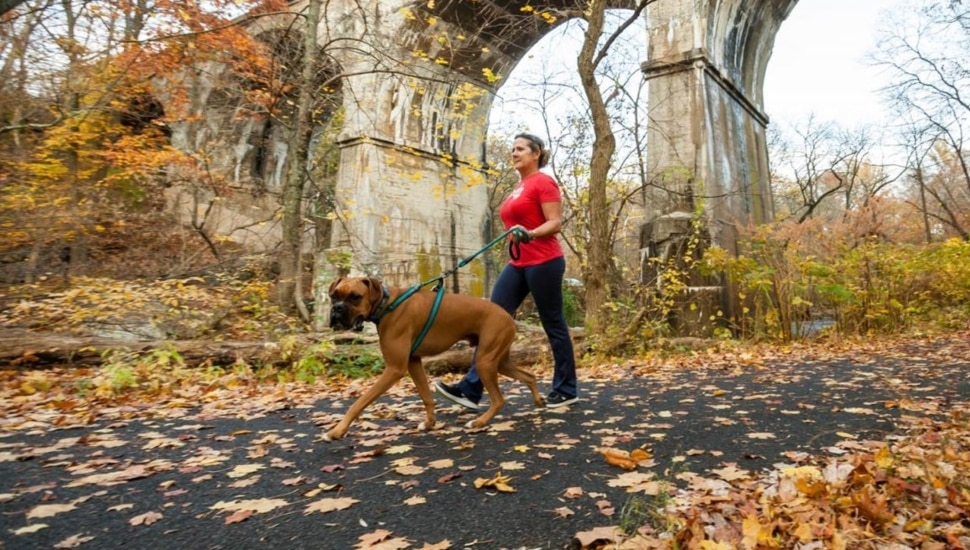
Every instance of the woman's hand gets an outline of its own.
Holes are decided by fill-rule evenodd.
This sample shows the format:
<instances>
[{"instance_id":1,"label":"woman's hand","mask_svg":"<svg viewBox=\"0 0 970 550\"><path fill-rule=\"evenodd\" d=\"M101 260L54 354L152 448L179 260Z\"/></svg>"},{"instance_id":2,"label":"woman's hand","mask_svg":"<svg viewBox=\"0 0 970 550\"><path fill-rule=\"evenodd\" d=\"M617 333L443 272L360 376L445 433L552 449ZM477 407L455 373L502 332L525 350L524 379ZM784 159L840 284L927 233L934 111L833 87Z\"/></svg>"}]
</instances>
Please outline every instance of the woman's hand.
<instances>
[{"instance_id":1,"label":"woman's hand","mask_svg":"<svg viewBox=\"0 0 970 550\"><path fill-rule=\"evenodd\" d=\"M531 232L521 225L516 225L510 228L509 239L514 243L518 244L531 242L533 235Z\"/></svg>"}]
</instances>

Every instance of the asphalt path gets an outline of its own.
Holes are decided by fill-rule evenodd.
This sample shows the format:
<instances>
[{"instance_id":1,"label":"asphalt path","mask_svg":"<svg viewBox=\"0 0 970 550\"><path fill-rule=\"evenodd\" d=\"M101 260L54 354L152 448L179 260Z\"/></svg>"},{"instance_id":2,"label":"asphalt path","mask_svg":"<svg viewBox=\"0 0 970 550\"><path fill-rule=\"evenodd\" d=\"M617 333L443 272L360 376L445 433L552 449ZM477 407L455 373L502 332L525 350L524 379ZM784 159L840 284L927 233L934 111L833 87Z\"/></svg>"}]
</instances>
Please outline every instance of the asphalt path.
<instances>
[{"instance_id":1,"label":"asphalt path","mask_svg":"<svg viewBox=\"0 0 970 550\"><path fill-rule=\"evenodd\" d=\"M916 340L890 352L855 353L818 358L779 355L775 359L746 365L744 360L687 368L674 364L650 370L627 364L597 378L582 372L580 403L558 410L535 410L524 386L503 380L508 402L486 431L470 432L461 427L475 414L439 401L439 429L425 434L414 429L423 412L408 380L373 405L340 442L326 443L319 437L348 407L354 396L252 406L244 412L197 407L119 410L82 425L52 425L41 417L0 427L0 547L14 549L65 547L163 549L351 549L382 541L386 548L570 548L578 532L619 523L631 498L650 499L614 483L624 471L605 462L599 448L647 449L653 458L637 470L676 486L688 471L706 476L725 467L757 473L791 461L798 454L830 455L848 452L866 439L885 440L906 424L902 417L943 415L952 401L969 399L970 366L961 341L952 342L960 351ZM495 480L500 474L514 493L474 487L477 479ZM547 388L549 372L538 371Z\"/></svg>"}]
</instances>

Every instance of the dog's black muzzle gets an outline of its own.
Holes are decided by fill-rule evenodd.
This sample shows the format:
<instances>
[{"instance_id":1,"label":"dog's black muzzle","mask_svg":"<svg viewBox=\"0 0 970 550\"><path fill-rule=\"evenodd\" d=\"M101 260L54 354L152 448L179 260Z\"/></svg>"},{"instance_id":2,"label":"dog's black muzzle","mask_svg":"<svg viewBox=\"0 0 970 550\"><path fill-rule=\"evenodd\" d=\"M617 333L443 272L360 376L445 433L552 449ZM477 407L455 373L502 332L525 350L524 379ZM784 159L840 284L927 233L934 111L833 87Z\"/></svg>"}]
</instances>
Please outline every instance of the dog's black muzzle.
<instances>
[{"instance_id":1,"label":"dog's black muzzle","mask_svg":"<svg viewBox=\"0 0 970 550\"><path fill-rule=\"evenodd\" d=\"M352 319L353 310L349 307L347 302L332 302L330 317L330 327L339 330L350 330L361 331L363 328L363 318L356 319Z\"/></svg>"}]
</instances>

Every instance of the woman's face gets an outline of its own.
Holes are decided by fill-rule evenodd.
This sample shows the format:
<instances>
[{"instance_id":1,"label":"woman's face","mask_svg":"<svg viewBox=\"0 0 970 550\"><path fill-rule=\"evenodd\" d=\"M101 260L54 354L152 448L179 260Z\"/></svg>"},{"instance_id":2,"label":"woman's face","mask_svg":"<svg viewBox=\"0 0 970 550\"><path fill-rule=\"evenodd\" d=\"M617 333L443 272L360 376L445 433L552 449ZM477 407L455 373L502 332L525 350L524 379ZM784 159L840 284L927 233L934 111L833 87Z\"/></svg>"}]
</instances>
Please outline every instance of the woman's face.
<instances>
[{"instance_id":1,"label":"woman's face","mask_svg":"<svg viewBox=\"0 0 970 550\"><path fill-rule=\"evenodd\" d=\"M523 170L530 171L538 169L539 152L532 150L530 141L524 138L520 137L514 140L511 153L513 166L520 174Z\"/></svg>"}]
</instances>

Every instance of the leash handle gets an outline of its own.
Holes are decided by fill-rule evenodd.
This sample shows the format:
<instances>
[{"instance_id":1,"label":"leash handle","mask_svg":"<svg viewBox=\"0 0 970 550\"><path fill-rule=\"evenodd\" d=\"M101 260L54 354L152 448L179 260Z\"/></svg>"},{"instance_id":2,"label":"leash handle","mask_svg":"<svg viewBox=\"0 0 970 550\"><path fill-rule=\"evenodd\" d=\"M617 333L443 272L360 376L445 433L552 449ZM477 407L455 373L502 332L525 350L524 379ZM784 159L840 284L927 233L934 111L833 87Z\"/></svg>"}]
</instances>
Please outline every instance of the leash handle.
<instances>
[{"instance_id":1,"label":"leash handle","mask_svg":"<svg viewBox=\"0 0 970 550\"><path fill-rule=\"evenodd\" d=\"M528 239L528 232L518 228L506 230L472 254L460 260L457 265L457 268L464 267L480 254L489 249L498 243L506 239L509 234L514 232L525 235L526 239ZM514 256L513 254L513 259L518 259L519 255L517 250ZM510 245L510 256L511 254L511 248L513 243L517 245L514 240Z\"/></svg>"},{"instance_id":2,"label":"leash handle","mask_svg":"<svg viewBox=\"0 0 970 550\"><path fill-rule=\"evenodd\" d=\"M509 243L509 255L511 259L517 261L521 256L520 243L514 240Z\"/></svg>"},{"instance_id":3,"label":"leash handle","mask_svg":"<svg viewBox=\"0 0 970 550\"><path fill-rule=\"evenodd\" d=\"M512 232L514 234L514 238L509 242L509 255L512 260L518 260L521 256L521 243L523 242L527 243L531 240L528 231L518 227L509 230L505 232L505 236Z\"/></svg>"}]
</instances>

